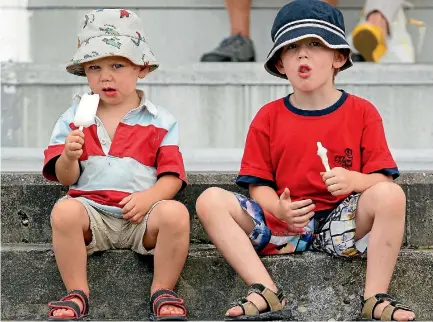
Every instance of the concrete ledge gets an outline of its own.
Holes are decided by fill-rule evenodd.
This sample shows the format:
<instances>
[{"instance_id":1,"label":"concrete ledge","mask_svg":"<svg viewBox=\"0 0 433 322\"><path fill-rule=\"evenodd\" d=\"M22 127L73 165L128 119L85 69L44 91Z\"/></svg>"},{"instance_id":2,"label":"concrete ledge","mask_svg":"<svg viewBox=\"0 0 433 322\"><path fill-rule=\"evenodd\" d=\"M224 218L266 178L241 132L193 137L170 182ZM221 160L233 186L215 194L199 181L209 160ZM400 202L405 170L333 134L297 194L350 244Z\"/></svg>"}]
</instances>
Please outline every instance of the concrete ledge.
<instances>
[{"instance_id":1,"label":"concrete ledge","mask_svg":"<svg viewBox=\"0 0 433 322\"><path fill-rule=\"evenodd\" d=\"M183 148L194 149L238 149L244 146L246 135L251 121L262 105L288 95L292 90L287 82L271 76L264 71L262 63L216 64L202 64L184 64L172 68L166 65L139 83L139 88L144 90L151 101L168 109L179 122L179 136ZM433 135L432 118L432 111L426 102L433 101L433 65L403 65L359 64L337 76L337 86L352 94L360 96L372 102L381 114L389 146L396 149L425 151L432 149L431 139ZM64 66L52 64L4 64L2 72L2 147L44 148L49 141L51 130L58 118L72 103L72 97L77 94L81 94L89 90L85 78L72 76L64 71ZM407 113L412 108L416 108L417 113Z\"/></svg>"},{"instance_id":2,"label":"concrete ledge","mask_svg":"<svg viewBox=\"0 0 433 322\"><path fill-rule=\"evenodd\" d=\"M2 231L2 243L49 243L51 239L51 230L49 222L49 215L56 200L65 194L66 189L60 185L47 182L40 174L28 173L3 173L1 177L2 181L1 185L2 209L1 213ZM433 172L403 173L397 181L401 185L407 196L407 223L406 227L407 239L404 243L409 247L419 247L424 248L433 247ZM235 191L243 193L248 193L234 184L236 173L215 173L193 172L188 174L189 186L175 198L185 204L190 212L192 221L191 232L191 239L193 243L211 243L195 215L195 200L207 187L218 186L231 191Z\"/></svg>"},{"instance_id":3,"label":"concrete ledge","mask_svg":"<svg viewBox=\"0 0 433 322\"><path fill-rule=\"evenodd\" d=\"M354 320L360 312L360 303L359 298L362 293L365 270L365 259L335 259L325 254L309 253L282 256L264 257L262 261L285 291L289 304L284 319L311 320ZM136 255L130 251L109 251L89 258L88 267L88 277L92 291L91 302L91 319L96 320L147 320L149 293L153 270L153 257ZM2 275L1 320L44 319L47 313L47 302L60 298L65 292L56 266L53 253L48 246L25 246L3 245L1 253L2 265L1 269ZM246 286L218 254L212 248L195 246L190 249L190 254L178 284L179 295L185 298L190 319L205 320L221 320L231 301L246 294ZM416 251L410 250L401 252L389 292L412 307L417 313L417 320L433 320L432 305L433 251ZM289 312L294 313L291 319Z\"/></svg>"},{"instance_id":4,"label":"concrete ledge","mask_svg":"<svg viewBox=\"0 0 433 322\"><path fill-rule=\"evenodd\" d=\"M221 148L204 148L202 149L182 149L182 154L184 159L185 167L188 172L237 172L240 168L240 164L244 150L240 148L229 148L225 149ZM1 172L39 172L43 166L43 148L13 148L1 147ZM391 148L391 152L400 170L409 172L420 171L433 171L433 149L395 149Z\"/></svg>"}]
</instances>

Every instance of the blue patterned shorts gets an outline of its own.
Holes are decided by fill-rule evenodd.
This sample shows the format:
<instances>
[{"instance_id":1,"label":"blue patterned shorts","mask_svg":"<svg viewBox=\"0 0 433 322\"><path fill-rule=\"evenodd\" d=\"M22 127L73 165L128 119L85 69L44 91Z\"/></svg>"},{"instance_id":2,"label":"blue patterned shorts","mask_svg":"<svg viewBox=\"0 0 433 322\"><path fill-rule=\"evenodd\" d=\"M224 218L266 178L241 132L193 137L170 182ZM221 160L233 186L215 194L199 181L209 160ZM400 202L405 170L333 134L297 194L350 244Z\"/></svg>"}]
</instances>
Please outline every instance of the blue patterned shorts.
<instances>
[{"instance_id":1,"label":"blue patterned shorts","mask_svg":"<svg viewBox=\"0 0 433 322\"><path fill-rule=\"evenodd\" d=\"M319 221L313 218L305 228L302 234L290 228L288 224L278 219L267 211L263 210L257 202L241 194L234 193L239 202L242 209L253 219L255 226L249 237L257 253L261 255L281 254L299 252L310 250L317 250L338 256L355 256L363 254L355 245L355 214L360 194L355 194L351 195L344 200L325 218Z\"/></svg>"}]
</instances>

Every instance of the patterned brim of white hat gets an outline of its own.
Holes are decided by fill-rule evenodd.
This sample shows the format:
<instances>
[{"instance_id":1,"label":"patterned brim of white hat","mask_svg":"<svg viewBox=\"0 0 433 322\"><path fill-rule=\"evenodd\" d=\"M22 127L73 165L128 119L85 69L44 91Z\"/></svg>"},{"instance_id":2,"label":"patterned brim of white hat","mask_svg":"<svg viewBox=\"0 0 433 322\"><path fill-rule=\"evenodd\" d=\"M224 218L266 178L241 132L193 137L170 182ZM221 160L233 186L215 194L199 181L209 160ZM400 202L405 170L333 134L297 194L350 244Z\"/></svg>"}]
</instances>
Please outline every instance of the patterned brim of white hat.
<instances>
[{"instance_id":1,"label":"patterned brim of white hat","mask_svg":"<svg viewBox=\"0 0 433 322\"><path fill-rule=\"evenodd\" d=\"M81 26L81 30L78 36L78 49L69 64L66 68L68 72L80 76L85 76L85 72L82 66L83 63L111 56L119 56L127 58L136 65L148 65L151 71L155 70L159 65L145 40L143 27L140 19L133 11L122 9L97 9L85 15Z\"/></svg>"}]
</instances>

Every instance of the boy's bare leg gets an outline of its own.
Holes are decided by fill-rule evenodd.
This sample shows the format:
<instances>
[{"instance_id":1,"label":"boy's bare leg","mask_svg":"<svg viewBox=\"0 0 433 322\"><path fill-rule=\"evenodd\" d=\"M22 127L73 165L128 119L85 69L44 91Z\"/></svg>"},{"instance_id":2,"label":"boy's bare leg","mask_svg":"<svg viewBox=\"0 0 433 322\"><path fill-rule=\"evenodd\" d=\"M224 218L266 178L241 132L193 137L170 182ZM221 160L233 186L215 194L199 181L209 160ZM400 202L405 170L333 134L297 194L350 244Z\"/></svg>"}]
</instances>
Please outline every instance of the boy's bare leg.
<instances>
[{"instance_id":1,"label":"boy's bare leg","mask_svg":"<svg viewBox=\"0 0 433 322\"><path fill-rule=\"evenodd\" d=\"M380 27L386 36L389 32L389 25L395 18L399 10L403 4L405 0L365 0L365 12L367 16L367 21L372 24Z\"/></svg>"},{"instance_id":2,"label":"boy's bare leg","mask_svg":"<svg viewBox=\"0 0 433 322\"><path fill-rule=\"evenodd\" d=\"M225 0L225 5L227 9L229 17L231 29L231 35L240 34L248 38L250 37L250 20L251 0Z\"/></svg>"},{"instance_id":3,"label":"boy's bare leg","mask_svg":"<svg viewBox=\"0 0 433 322\"><path fill-rule=\"evenodd\" d=\"M383 15L382 13L378 11L374 11L368 15L367 22L373 25L379 26L385 36L389 34L389 24L387 20Z\"/></svg>"},{"instance_id":4,"label":"boy's bare leg","mask_svg":"<svg viewBox=\"0 0 433 322\"><path fill-rule=\"evenodd\" d=\"M260 283L272 290L277 292L277 288L255 251L250 240L247 235L253 230L254 226L253 220L242 210L236 198L232 193L219 188L208 188L198 199L196 205L197 214L203 226L213 243L227 261L247 284ZM259 310L266 309L266 304L261 296L254 293L248 296L249 300L256 304ZM238 316L242 314L242 309L239 307L235 307L227 311L227 315L234 316Z\"/></svg>"},{"instance_id":5,"label":"boy's bare leg","mask_svg":"<svg viewBox=\"0 0 433 322\"><path fill-rule=\"evenodd\" d=\"M190 219L188 211L184 205L177 201L169 200L160 203L153 209L149 216L146 231L143 238L143 244L146 249L151 249L155 248L154 261L154 276L151 288L151 295L160 288L171 289L175 287L187 257L189 245L190 223ZM183 313L182 309L178 307L170 305L164 305L161 309L161 314L179 315Z\"/></svg>"},{"instance_id":6,"label":"boy's bare leg","mask_svg":"<svg viewBox=\"0 0 433 322\"><path fill-rule=\"evenodd\" d=\"M370 231L367 253L367 260L366 283L364 294L364 300L378 293L387 293L388 289L395 266L401 245L404 232L405 220L406 199L403 191L397 184L390 182L381 182L366 190L360 197L356 214L356 240L361 238ZM394 315L395 320L413 320L415 316L414 313L402 310L397 310ZM389 303L385 302L382 304L378 305L374 313L375 317L379 318L384 308Z\"/></svg>"},{"instance_id":7,"label":"boy's bare leg","mask_svg":"<svg viewBox=\"0 0 433 322\"><path fill-rule=\"evenodd\" d=\"M79 201L71 199L65 199L57 203L54 207L51 214L53 247L58 268L66 288L68 292L75 289L81 290L89 297L89 288L87 280L87 273L86 269L87 263L86 242L89 243L93 237L90 230L90 220L84 207ZM73 311L65 309L60 309L53 312L54 316L74 317ZM73 298L72 301L76 302L82 311L83 303L77 298Z\"/></svg>"},{"instance_id":8,"label":"boy's bare leg","mask_svg":"<svg viewBox=\"0 0 433 322\"><path fill-rule=\"evenodd\" d=\"M231 35L240 34L250 39L250 27L251 5L251 0L225 0L225 5L228 12L230 22L231 30ZM322 0L336 7L338 0Z\"/></svg>"}]
</instances>

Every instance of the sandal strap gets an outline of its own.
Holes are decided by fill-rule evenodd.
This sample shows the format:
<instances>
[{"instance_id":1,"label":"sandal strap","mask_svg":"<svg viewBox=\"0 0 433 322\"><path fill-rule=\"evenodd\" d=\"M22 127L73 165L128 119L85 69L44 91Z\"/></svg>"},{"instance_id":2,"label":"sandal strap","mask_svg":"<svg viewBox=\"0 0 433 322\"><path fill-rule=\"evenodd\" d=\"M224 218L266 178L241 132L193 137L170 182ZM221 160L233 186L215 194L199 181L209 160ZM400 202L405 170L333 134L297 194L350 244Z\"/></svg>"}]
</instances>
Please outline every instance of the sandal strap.
<instances>
[{"instance_id":1,"label":"sandal strap","mask_svg":"<svg viewBox=\"0 0 433 322\"><path fill-rule=\"evenodd\" d=\"M164 305L172 305L181 308L184 312L175 316L186 316L186 311L183 300L178 298L160 297L159 299L154 302L153 309L154 313L158 316L171 316L171 314L165 315L161 315L160 311Z\"/></svg>"},{"instance_id":2,"label":"sandal strap","mask_svg":"<svg viewBox=\"0 0 433 322\"><path fill-rule=\"evenodd\" d=\"M72 310L74 314L74 318L77 319L81 316L80 309L79 305L72 301L64 301L60 300L62 301L57 301L49 302L47 306L51 309L48 315L49 317L53 317L53 312L59 309L65 309ZM72 317L68 317L65 319L70 320L71 318Z\"/></svg>"},{"instance_id":3,"label":"sandal strap","mask_svg":"<svg viewBox=\"0 0 433 322\"><path fill-rule=\"evenodd\" d=\"M284 299L284 295L281 289L279 287L276 293L271 290L263 285L263 284L256 283L251 285L248 294L255 293L261 296L266 302L268 306L267 309L270 311L275 311L282 310L284 307L282 303Z\"/></svg>"},{"instance_id":4,"label":"sandal strap","mask_svg":"<svg viewBox=\"0 0 433 322\"><path fill-rule=\"evenodd\" d=\"M177 294L173 290L165 289L158 289L152 294L150 300L151 304L153 304L154 303L156 299L163 295L166 297L172 297L179 298Z\"/></svg>"},{"instance_id":5,"label":"sandal strap","mask_svg":"<svg viewBox=\"0 0 433 322\"><path fill-rule=\"evenodd\" d=\"M167 289L159 289L153 293L150 300L150 308L153 313L157 316L161 316L160 311L163 306L168 304L173 305L180 308L184 311L182 314L175 316L187 316L187 312L186 308L184 304L184 300L179 297L174 291Z\"/></svg>"},{"instance_id":6,"label":"sandal strap","mask_svg":"<svg viewBox=\"0 0 433 322\"><path fill-rule=\"evenodd\" d=\"M385 321L393 321L394 319L394 313L398 310L403 310L413 312L413 311L410 307L399 302L394 300L389 303L382 312L380 319L380 320Z\"/></svg>"},{"instance_id":7,"label":"sandal strap","mask_svg":"<svg viewBox=\"0 0 433 322\"><path fill-rule=\"evenodd\" d=\"M246 298L239 298L234 304L233 302L232 308L235 307L240 306L243 312L242 316L243 315L248 316L252 316L260 314L260 312L258 308L254 303L250 301Z\"/></svg>"},{"instance_id":8,"label":"sandal strap","mask_svg":"<svg viewBox=\"0 0 433 322\"><path fill-rule=\"evenodd\" d=\"M68 294L59 301L66 301L71 299L75 297L79 298L83 305L83 308L81 312L80 311L81 315L85 315L88 313L89 309L89 301L88 297L82 290L77 289L70 291Z\"/></svg>"},{"instance_id":9,"label":"sandal strap","mask_svg":"<svg viewBox=\"0 0 433 322\"><path fill-rule=\"evenodd\" d=\"M365 300L363 298L362 301L362 309L361 314L362 318L372 320L374 320L374 311L377 305L378 305L382 303L387 300L390 301L394 301L394 299L389 295L385 293L378 293Z\"/></svg>"}]
</instances>

